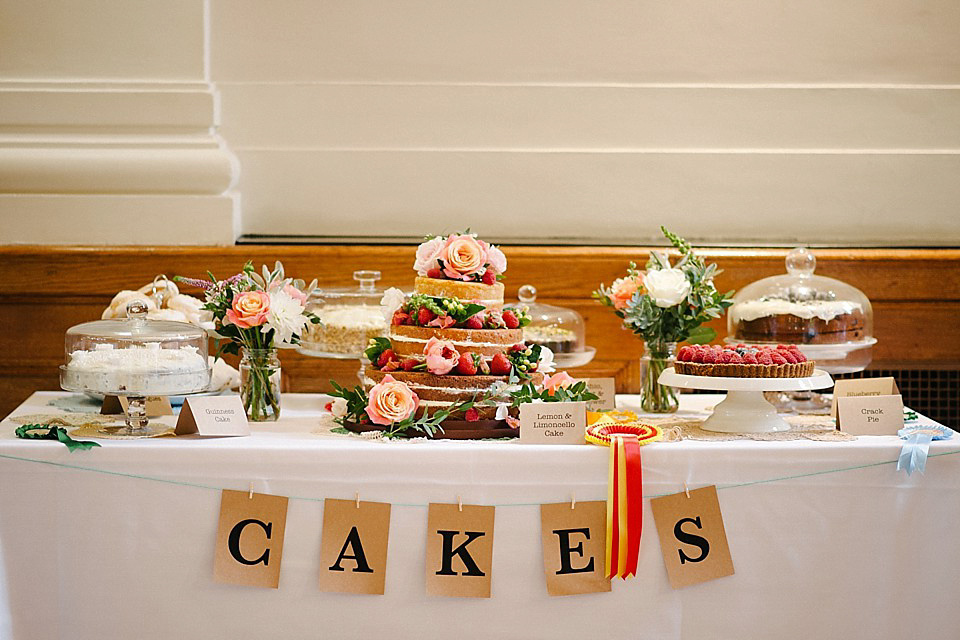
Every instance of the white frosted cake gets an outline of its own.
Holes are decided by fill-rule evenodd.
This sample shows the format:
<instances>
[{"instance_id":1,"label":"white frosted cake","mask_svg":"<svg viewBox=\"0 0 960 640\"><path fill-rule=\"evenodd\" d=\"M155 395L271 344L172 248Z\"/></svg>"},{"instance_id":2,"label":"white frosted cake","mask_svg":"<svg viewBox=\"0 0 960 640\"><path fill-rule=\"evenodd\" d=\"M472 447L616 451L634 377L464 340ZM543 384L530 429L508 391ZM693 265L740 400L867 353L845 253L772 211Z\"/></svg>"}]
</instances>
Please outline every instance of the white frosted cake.
<instances>
[{"instance_id":1,"label":"white frosted cake","mask_svg":"<svg viewBox=\"0 0 960 640\"><path fill-rule=\"evenodd\" d=\"M116 394L145 395L176 395L206 390L210 382L210 370L205 357L193 346L164 349L159 342L150 342L143 345L116 349L113 344L97 344L93 350L77 350L70 353L69 361L64 370L63 386L72 390Z\"/></svg>"}]
</instances>

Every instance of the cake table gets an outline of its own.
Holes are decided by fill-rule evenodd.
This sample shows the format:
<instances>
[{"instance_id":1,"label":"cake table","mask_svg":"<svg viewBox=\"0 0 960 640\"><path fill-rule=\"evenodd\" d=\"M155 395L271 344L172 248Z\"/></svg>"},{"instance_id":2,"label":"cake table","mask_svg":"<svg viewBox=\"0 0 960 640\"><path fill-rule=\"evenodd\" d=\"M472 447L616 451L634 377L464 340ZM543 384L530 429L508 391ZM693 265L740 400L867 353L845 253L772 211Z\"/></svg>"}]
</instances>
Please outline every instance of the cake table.
<instances>
[{"instance_id":1,"label":"cake table","mask_svg":"<svg viewBox=\"0 0 960 640\"><path fill-rule=\"evenodd\" d=\"M757 433L789 430L789 425L777 413L776 409L764 398L763 391L808 391L832 387L833 381L829 374L818 369L811 376L802 378L748 378L701 376L679 374L671 367L663 371L658 380L660 384L679 388L721 391L728 391L725 399L716 406L712 414L702 425L703 430L734 433Z\"/></svg>"}]
</instances>

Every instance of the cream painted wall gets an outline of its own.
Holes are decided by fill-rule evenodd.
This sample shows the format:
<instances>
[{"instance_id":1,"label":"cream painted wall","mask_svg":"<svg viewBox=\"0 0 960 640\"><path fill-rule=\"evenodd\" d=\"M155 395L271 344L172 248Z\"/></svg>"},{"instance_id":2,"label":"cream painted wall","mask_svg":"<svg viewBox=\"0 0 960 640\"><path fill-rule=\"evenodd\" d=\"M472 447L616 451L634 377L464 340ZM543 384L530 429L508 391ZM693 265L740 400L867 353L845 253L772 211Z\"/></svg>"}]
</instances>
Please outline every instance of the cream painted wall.
<instances>
[{"instance_id":1,"label":"cream painted wall","mask_svg":"<svg viewBox=\"0 0 960 640\"><path fill-rule=\"evenodd\" d=\"M7 243L96 244L232 244L239 230L239 200L231 190L240 167L219 135L218 97L209 79L207 59L207 3L203 0L0 0L0 241Z\"/></svg>"},{"instance_id":2,"label":"cream painted wall","mask_svg":"<svg viewBox=\"0 0 960 640\"><path fill-rule=\"evenodd\" d=\"M325 0L226 0L25 2L0 0L0 213L7 220L44 220L13 238L6 223L0 240L62 242L80 231L63 212L66 197L90 221L107 220L83 242L134 242L140 240L129 220L130 207L203 221L199 232L169 231L170 242L231 242L237 233L324 237L415 236L470 227L490 237L629 242L650 241L663 221L699 242L866 245L960 245L960 4L952 0L810 0L803 2L675 0Z\"/></svg>"}]
</instances>

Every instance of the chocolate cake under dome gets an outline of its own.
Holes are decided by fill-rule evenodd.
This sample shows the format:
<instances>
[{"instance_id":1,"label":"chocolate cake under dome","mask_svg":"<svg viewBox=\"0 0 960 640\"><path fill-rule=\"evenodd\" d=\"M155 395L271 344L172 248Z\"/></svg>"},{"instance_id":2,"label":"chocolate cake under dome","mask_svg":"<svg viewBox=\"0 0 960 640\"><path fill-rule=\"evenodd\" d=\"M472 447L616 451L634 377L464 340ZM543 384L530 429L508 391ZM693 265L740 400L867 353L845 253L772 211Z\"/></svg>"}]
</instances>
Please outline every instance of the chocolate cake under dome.
<instances>
[{"instance_id":1,"label":"chocolate cake under dome","mask_svg":"<svg viewBox=\"0 0 960 640\"><path fill-rule=\"evenodd\" d=\"M787 274L764 278L748 285L738 292L728 313L728 342L754 344L794 344L827 371L842 372L830 366L859 370L869 364L871 347L874 343L872 306L862 291L842 281L815 274L816 257L804 247L789 252L786 258Z\"/></svg>"},{"instance_id":2,"label":"chocolate cake under dome","mask_svg":"<svg viewBox=\"0 0 960 640\"><path fill-rule=\"evenodd\" d=\"M418 248L413 295L407 296L397 289L389 289L382 298L382 309L389 325L386 338L372 341L367 353L370 362L363 372L363 384L368 392L388 376L408 386L418 397L417 415L428 415L489 394L492 388L502 388L511 383L532 381L538 384L552 368L552 351L525 342L523 328L530 320L524 307L504 305L504 286L500 281L506 269L506 259L499 249L480 240L473 234L454 234L446 238L430 239ZM455 437L456 429L465 429L471 438L517 435L507 424L507 410L491 403L452 413L442 424L446 437ZM449 247L454 242L468 244L465 261L472 257L468 251L479 251L484 257L482 262L471 266L445 265L443 260L435 257L441 242Z\"/></svg>"},{"instance_id":3,"label":"chocolate cake under dome","mask_svg":"<svg viewBox=\"0 0 960 640\"><path fill-rule=\"evenodd\" d=\"M872 346L877 342L873 335L873 311L869 300L862 291L840 280L815 274L816 259L812 252L804 248L790 250L786 257L786 274L763 278L744 287L734 297L734 303L728 311L728 344L768 345L785 344L798 346L807 358L817 361L817 368L832 374L852 373L863 370L872 360ZM829 401L818 393L806 391L785 393L777 405L780 410L819 413L829 408Z\"/></svg>"}]
</instances>

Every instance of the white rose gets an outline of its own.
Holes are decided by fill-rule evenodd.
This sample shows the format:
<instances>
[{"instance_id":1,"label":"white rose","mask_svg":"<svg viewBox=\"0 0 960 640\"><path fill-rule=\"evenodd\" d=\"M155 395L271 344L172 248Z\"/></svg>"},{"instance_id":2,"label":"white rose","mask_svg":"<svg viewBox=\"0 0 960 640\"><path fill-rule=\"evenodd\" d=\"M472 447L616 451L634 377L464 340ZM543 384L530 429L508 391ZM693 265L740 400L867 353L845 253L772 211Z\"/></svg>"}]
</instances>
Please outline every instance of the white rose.
<instances>
[{"instance_id":1,"label":"white rose","mask_svg":"<svg viewBox=\"0 0 960 640\"><path fill-rule=\"evenodd\" d=\"M541 349L537 372L545 374L552 373L555 371L554 354L552 350L545 346L542 346Z\"/></svg>"},{"instance_id":2,"label":"white rose","mask_svg":"<svg viewBox=\"0 0 960 640\"><path fill-rule=\"evenodd\" d=\"M657 306L663 308L673 307L681 303L691 291L691 286L684 272L680 269L668 268L669 269L651 270L646 273L644 284L648 293L654 300Z\"/></svg>"},{"instance_id":3,"label":"white rose","mask_svg":"<svg viewBox=\"0 0 960 640\"><path fill-rule=\"evenodd\" d=\"M401 308L405 301L405 295L402 290L395 288L388 288L382 297L380 303L381 311L387 325L391 324L395 312Z\"/></svg>"},{"instance_id":4,"label":"white rose","mask_svg":"<svg viewBox=\"0 0 960 640\"><path fill-rule=\"evenodd\" d=\"M507 261L503 252L497 246L489 245L487 252L487 258L490 268L497 274L504 274L507 268Z\"/></svg>"},{"instance_id":5,"label":"white rose","mask_svg":"<svg viewBox=\"0 0 960 640\"><path fill-rule=\"evenodd\" d=\"M414 268L420 276L426 276L429 269L438 268L438 260L447 240L439 236L420 244L416 253Z\"/></svg>"},{"instance_id":6,"label":"white rose","mask_svg":"<svg viewBox=\"0 0 960 640\"><path fill-rule=\"evenodd\" d=\"M331 407L331 414L336 418L341 418L347 415L347 401L343 398L338 397L333 400Z\"/></svg>"}]
</instances>

